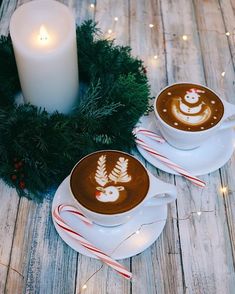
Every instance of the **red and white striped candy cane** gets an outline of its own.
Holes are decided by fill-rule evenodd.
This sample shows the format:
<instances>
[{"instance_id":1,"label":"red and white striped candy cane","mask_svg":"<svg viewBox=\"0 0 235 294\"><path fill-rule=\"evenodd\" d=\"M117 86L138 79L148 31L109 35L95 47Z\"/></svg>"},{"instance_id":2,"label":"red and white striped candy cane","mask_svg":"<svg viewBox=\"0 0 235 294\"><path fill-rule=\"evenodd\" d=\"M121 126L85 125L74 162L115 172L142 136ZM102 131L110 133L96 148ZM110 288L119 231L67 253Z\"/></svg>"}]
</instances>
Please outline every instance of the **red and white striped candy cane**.
<instances>
[{"instance_id":1,"label":"red and white striped candy cane","mask_svg":"<svg viewBox=\"0 0 235 294\"><path fill-rule=\"evenodd\" d=\"M75 207L66 205L59 205L54 209L53 213L53 217L58 226L70 236L79 242L79 244L83 246L85 248L91 253L118 272L121 275L127 279L131 279L133 274L126 269L119 263L106 254L96 247L94 246L88 241L80 234L74 231L62 218L60 214L63 211L67 211L72 213L79 217L82 220L87 223L91 224L91 222L83 215Z\"/></svg>"},{"instance_id":2,"label":"red and white striped candy cane","mask_svg":"<svg viewBox=\"0 0 235 294\"><path fill-rule=\"evenodd\" d=\"M136 127L133 131L134 134L136 135L141 134L146 136L160 143L164 143L165 141L165 139L159 135L158 135L155 133L145 128L140 127Z\"/></svg>"},{"instance_id":3,"label":"red and white striped candy cane","mask_svg":"<svg viewBox=\"0 0 235 294\"><path fill-rule=\"evenodd\" d=\"M149 145L145 143L145 141L138 138L135 139L137 140L135 140L137 144L138 145L149 153L153 156L157 158L159 160L164 163L172 169L174 170L186 178L191 181L198 186L203 187L207 186L206 185L205 182L194 176L193 176L187 171L175 163L171 161L165 156L159 153L154 149L149 146Z\"/></svg>"}]
</instances>

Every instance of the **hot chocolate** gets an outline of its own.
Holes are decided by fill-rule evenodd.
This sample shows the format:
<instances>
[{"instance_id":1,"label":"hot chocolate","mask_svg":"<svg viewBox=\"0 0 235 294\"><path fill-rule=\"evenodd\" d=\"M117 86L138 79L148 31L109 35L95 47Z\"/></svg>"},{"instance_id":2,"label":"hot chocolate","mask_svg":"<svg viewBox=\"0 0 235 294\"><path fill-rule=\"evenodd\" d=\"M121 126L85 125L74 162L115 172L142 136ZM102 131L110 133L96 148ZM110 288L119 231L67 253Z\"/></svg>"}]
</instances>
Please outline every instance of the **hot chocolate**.
<instances>
[{"instance_id":1,"label":"hot chocolate","mask_svg":"<svg viewBox=\"0 0 235 294\"><path fill-rule=\"evenodd\" d=\"M75 167L72 172L70 179L70 185L72 193L79 203L86 208L92 211L103 214L115 214L125 212L130 210L139 204L144 199L148 192L149 186L149 178L147 172L140 162L128 154L117 151L100 151L91 154L81 160Z\"/></svg>"},{"instance_id":2,"label":"hot chocolate","mask_svg":"<svg viewBox=\"0 0 235 294\"><path fill-rule=\"evenodd\" d=\"M211 128L217 124L221 119L224 113L224 107L220 99L210 90L202 86L197 85L193 84L183 83L170 86L160 93L157 100L156 105L157 111L162 120L166 122L169 125L177 129L192 132L205 130Z\"/></svg>"}]
</instances>

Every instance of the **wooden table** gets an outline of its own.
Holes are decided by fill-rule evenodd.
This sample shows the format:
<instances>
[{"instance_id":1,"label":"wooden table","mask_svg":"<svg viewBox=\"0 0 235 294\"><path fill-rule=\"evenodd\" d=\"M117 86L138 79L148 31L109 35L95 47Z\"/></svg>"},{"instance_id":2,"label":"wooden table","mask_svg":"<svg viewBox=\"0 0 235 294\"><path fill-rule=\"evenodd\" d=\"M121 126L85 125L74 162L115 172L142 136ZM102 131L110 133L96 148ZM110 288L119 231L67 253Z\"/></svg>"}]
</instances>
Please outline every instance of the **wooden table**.
<instances>
[{"instance_id":1,"label":"wooden table","mask_svg":"<svg viewBox=\"0 0 235 294\"><path fill-rule=\"evenodd\" d=\"M163 232L157 241L145 252L122 262L132 271L135 278L132 284L121 278L112 270L105 266L87 283L86 293L121 293L145 294L158 293L190 293L217 294L235 293L235 155L222 169L201 177L207 183L207 189L197 188L184 179L167 174L146 163L148 168L156 175L165 181L176 184L178 189L178 200L169 207L168 220ZM234 72L235 58L235 20L235 0L93 0L68 0L64 1L76 14L78 24L85 19L91 18L98 21L100 28L108 35L108 30L112 30L111 37L115 37L117 44L131 45L133 55L140 56L145 62L153 96L166 85L177 81L190 81L206 84L219 93L221 97L235 103L235 76ZM37 204L24 198L19 198L15 191L1 182L0 187L0 293L69 293L77 293L90 275L102 265L99 261L83 256L71 249L60 239L53 226L50 212L53 195L46 195L43 203ZM11 15L18 6L27 1L3 0L0 9L0 34L7 34ZM182 35L187 35L187 40L183 40ZM223 193L221 187L227 187ZM93 2L96 7L89 6ZM201 211L200 216L195 212ZM224 35L228 31L230 36ZM220 75L225 71L225 76ZM151 29L150 24L154 25Z\"/></svg>"}]
</instances>

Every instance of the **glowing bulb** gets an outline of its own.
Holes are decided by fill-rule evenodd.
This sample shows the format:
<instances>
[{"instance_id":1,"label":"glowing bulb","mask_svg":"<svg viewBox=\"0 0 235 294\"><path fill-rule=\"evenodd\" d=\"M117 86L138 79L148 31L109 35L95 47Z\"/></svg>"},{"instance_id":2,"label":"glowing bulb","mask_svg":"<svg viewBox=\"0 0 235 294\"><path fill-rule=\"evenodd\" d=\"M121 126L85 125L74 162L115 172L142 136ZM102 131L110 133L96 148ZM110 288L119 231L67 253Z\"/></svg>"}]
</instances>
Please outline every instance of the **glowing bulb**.
<instances>
[{"instance_id":1,"label":"glowing bulb","mask_svg":"<svg viewBox=\"0 0 235 294\"><path fill-rule=\"evenodd\" d=\"M153 24L149 24L149 27L152 28L155 26Z\"/></svg>"},{"instance_id":2,"label":"glowing bulb","mask_svg":"<svg viewBox=\"0 0 235 294\"><path fill-rule=\"evenodd\" d=\"M95 6L92 2L90 5L91 8L95 8Z\"/></svg>"},{"instance_id":3,"label":"glowing bulb","mask_svg":"<svg viewBox=\"0 0 235 294\"><path fill-rule=\"evenodd\" d=\"M114 20L117 21L118 21L118 17L115 17Z\"/></svg>"},{"instance_id":4,"label":"glowing bulb","mask_svg":"<svg viewBox=\"0 0 235 294\"><path fill-rule=\"evenodd\" d=\"M182 38L185 42L186 41L188 40L188 36L187 35L183 35Z\"/></svg>"},{"instance_id":5,"label":"glowing bulb","mask_svg":"<svg viewBox=\"0 0 235 294\"><path fill-rule=\"evenodd\" d=\"M226 36L230 36L230 32L226 32Z\"/></svg>"},{"instance_id":6,"label":"glowing bulb","mask_svg":"<svg viewBox=\"0 0 235 294\"><path fill-rule=\"evenodd\" d=\"M154 59L158 59L158 56L156 55L154 55Z\"/></svg>"},{"instance_id":7,"label":"glowing bulb","mask_svg":"<svg viewBox=\"0 0 235 294\"><path fill-rule=\"evenodd\" d=\"M198 210L197 215L200 216L202 212L200 210L199 212Z\"/></svg>"},{"instance_id":8,"label":"glowing bulb","mask_svg":"<svg viewBox=\"0 0 235 294\"><path fill-rule=\"evenodd\" d=\"M87 285L85 283L82 288L83 290L87 289Z\"/></svg>"},{"instance_id":9,"label":"glowing bulb","mask_svg":"<svg viewBox=\"0 0 235 294\"><path fill-rule=\"evenodd\" d=\"M223 77L225 76L225 72L223 71L221 74L222 78Z\"/></svg>"},{"instance_id":10,"label":"glowing bulb","mask_svg":"<svg viewBox=\"0 0 235 294\"><path fill-rule=\"evenodd\" d=\"M226 193L227 191L227 187L223 186L225 187L221 187L221 191L222 193Z\"/></svg>"},{"instance_id":11,"label":"glowing bulb","mask_svg":"<svg viewBox=\"0 0 235 294\"><path fill-rule=\"evenodd\" d=\"M138 230L134 233L139 234L140 232L140 230Z\"/></svg>"},{"instance_id":12,"label":"glowing bulb","mask_svg":"<svg viewBox=\"0 0 235 294\"><path fill-rule=\"evenodd\" d=\"M110 28L108 31L108 34L111 34L112 32L112 30Z\"/></svg>"},{"instance_id":13,"label":"glowing bulb","mask_svg":"<svg viewBox=\"0 0 235 294\"><path fill-rule=\"evenodd\" d=\"M39 40L43 42L44 42L48 41L49 37L49 35L44 25L41 25L39 32Z\"/></svg>"}]
</instances>

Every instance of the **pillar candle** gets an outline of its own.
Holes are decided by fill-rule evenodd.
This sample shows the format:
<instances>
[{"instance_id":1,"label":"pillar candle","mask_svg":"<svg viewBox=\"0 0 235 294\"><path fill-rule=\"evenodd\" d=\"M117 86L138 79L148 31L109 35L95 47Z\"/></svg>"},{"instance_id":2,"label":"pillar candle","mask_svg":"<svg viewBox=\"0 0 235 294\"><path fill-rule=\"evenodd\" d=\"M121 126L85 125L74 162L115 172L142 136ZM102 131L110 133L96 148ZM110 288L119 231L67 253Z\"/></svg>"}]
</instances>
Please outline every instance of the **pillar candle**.
<instances>
[{"instance_id":1,"label":"pillar candle","mask_svg":"<svg viewBox=\"0 0 235 294\"><path fill-rule=\"evenodd\" d=\"M50 0L36 0L22 5L13 13L10 23L10 33L13 45L19 76L22 91L25 101L39 107L44 108L51 113L57 110L58 111L66 114L70 112L74 106L78 93L78 70L75 20L72 13L67 6L56 1Z\"/></svg>"}]
</instances>

